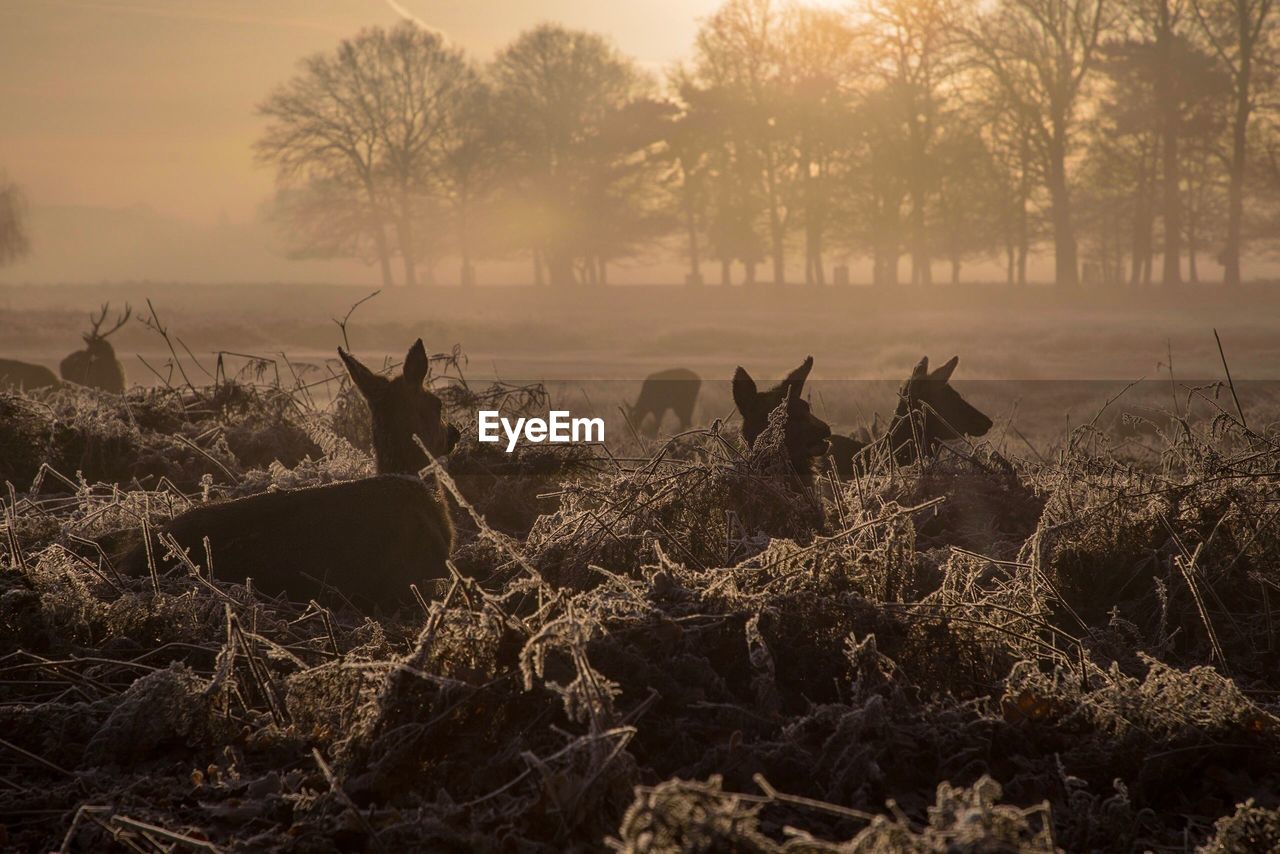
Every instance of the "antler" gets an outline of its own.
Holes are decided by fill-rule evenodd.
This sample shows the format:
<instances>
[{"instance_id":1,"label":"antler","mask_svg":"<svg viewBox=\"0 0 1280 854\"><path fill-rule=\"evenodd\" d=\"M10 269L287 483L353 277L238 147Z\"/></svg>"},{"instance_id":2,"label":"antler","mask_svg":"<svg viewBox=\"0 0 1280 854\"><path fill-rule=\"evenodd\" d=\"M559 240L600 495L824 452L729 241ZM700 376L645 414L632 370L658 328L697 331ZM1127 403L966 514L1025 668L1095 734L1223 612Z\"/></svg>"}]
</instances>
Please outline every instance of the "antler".
<instances>
[{"instance_id":1,"label":"antler","mask_svg":"<svg viewBox=\"0 0 1280 854\"><path fill-rule=\"evenodd\" d=\"M127 323L131 316L132 308L127 302L125 310L118 318L114 326L104 333L100 333L101 326L104 321L109 309L109 302L102 305L100 314L96 317L91 313L90 318L92 327L89 338L96 339L104 339L117 331Z\"/></svg>"}]
</instances>

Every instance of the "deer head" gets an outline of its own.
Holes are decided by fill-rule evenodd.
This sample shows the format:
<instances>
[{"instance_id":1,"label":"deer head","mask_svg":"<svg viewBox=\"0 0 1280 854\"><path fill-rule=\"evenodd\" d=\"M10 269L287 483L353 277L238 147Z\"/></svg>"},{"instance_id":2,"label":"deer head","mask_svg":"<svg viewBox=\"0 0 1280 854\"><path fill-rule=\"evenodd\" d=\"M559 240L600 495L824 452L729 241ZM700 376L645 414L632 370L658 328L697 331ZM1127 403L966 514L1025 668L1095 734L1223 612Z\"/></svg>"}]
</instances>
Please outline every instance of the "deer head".
<instances>
[{"instance_id":1,"label":"deer head","mask_svg":"<svg viewBox=\"0 0 1280 854\"><path fill-rule=\"evenodd\" d=\"M734 399L743 418L743 435L750 446L767 425L770 413L785 401L788 413L786 440L789 455L797 472L805 472L810 468L812 459L825 453L830 430L826 423L812 414L809 403L802 397L803 387L813 364L811 355L775 387L763 392L757 390L756 384L747 371L739 365L734 375L732 386Z\"/></svg>"},{"instance_id":2,"label":"deer head","mask_svg":"<svg viewBox=\"0 0 1280 854\"><path fill-rule=\"evenodd\" d=\"M113 326L104 332L102 326L109 310L109 303L104 303L97 316L90 314L91 330L82 337L91 353L107 351L114 357L114 352L106 340L110 336L127 324L131 317L131 307L127 304L123 313L118 316Z\"/></svg>"},{"instance_id":3,"label":"deer head","mask_svg":"<svg viewBox=\"0 0 1280 854\"><path fill-rule=\"evenodd\" d=\"M915 420L914 437L919 439L923 449L927 453L939 442L957 438L962 435L978 437L986 434L993 424L990 418L963 399L948 383L958 363L958 355L930 373L927 355L921 359L899 391L899 401L894 420L898 426L893 432L895 449L913 440L912 426L906 419L910 416Z\"/></svg>"},{"instance_id":4,"label":"deer head","mask_svg":"<svg viewBox=\"0 0 1280 854\"><path fill-rule=\"evenodd\" d=\"M423 386L428 373L429 362L422 339L418 339L407 353L400 376L389 378L376 374L341 348L337 350L354 384L368 404L371 413L373 445L379 474L397 473L414 474L429 464L427 458L414 439L415 435L435 458L453 451L460 433L444 419L444 408L441 400Z\"/></svg>"}]
</instances>

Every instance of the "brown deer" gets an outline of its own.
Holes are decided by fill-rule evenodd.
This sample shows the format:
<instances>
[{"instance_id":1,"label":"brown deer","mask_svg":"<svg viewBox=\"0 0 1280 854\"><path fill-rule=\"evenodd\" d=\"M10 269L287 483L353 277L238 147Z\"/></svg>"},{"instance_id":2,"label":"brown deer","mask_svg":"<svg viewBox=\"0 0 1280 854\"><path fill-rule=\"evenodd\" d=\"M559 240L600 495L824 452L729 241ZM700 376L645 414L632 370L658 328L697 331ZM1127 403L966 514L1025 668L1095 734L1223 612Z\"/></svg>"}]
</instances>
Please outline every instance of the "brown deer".
<instances>
[{"instance_id":1,"label":"brown deer","mask_svg":"<svg viewBox=\"0 0 1280 854\"><path fill-rule=\"evenodd\" d=\"M832 436L828 454L832 459L839 477L849 480L856 469L866 471L874 453L891 451L896 464L908 465L923 456L932 455L943 442L963 436L981 437L993 426L991 419L966 401L948 384L958 362L958 355L930 373L927 356L922 358L900 389L897 408L885 434L874 441L863 429L858 437Z\"/></svg>"},{"instance_id":2,"label":"brown deer","mask_svg":"<svg viewBox=\"0 0 1280 854\"><path fill-rule=\"evenodd\" d=\"M296 601L314 599L331 604L348 603L360 609L392 611L410 596L409 584L449 577L446 562L453 544L453 524L436 479L421 480L416 473L430 463L422 447L437 457L448 454L459 439L458 431L444 420L442 401L422 386L428 371L428 358L421 338L408 350L401 376L391 379L377 375L339 347L338 352L370 410L377 476L354 481L262 494L201 506L181 514L160 528L158 533L171 536L200 565L205 564L204 537L209 539L214 579L242 583L251 578L256 589ZM145 546L136 545L123 561L123 571L139 576L149 571ZM168 551L157 536L151 550L156 562Z\"/></svg>"},{"instance_id":3,"label":"brown deer","mask_svg":"<svg viewBox=\"0 0 1280 854\"><path fill-rule=\"evenodd\" d=\"M43 366L9 359L0 359L0 390L9 389L29 390L47 387L56 387L61 384L51 370Z\"/></svg>"},{"instance_id":4,"label":"brown deer","mask_svg":"<svg viewBox=\"0 0 1280 854\"><path fill-rule=\"evenodd\" d=\"M92 327L90 332L83 336L87 348L72 353L61 362L59 371L63 380L117 394L123 393L125 389L125 374L122 366L116 357L113 347L106 339L124 326L131 317L131 309L127 304L123 314L118 317L114 326L105 332L100 331L109 309L109 303L102 305L99 316L90 315Z\"/></svg>"},{"instance_id":5,"label":"brown deer","mask_svg":"<svg viewBox=\"0 0 1280 854\"><path fill-rule=\"evenodd\" d=\"M789 416L786 429L786 446L794 470L803 478L811 473L814 459L825 455L831 431L827 424L813 415L809 404L802 396L804 384L813 365L813 358L809 355L802 365L793 371L778 385L764 392L758 391L755 382L743 367L738 366L732 381L733 398L743 419L742 434L748 445L752 445L768 423L770 413L786 400Z\"/></svg>"},{"instance_id":6,"label":"brown deer","mask_svg":"<svg viewBox=\"0 0 1280 854\"><path fill-rule=\"evenodd\" d=\"M691 426L693 412L700 389L701 379L696 373L681 367L652 374L645 379L635 404L625 409L628 420L637 431L641 430L649 416L653 417L652 433L656 434L667 411L671 411L679 421L679 430L686 430Z\"/></svg>"}]
</instances>

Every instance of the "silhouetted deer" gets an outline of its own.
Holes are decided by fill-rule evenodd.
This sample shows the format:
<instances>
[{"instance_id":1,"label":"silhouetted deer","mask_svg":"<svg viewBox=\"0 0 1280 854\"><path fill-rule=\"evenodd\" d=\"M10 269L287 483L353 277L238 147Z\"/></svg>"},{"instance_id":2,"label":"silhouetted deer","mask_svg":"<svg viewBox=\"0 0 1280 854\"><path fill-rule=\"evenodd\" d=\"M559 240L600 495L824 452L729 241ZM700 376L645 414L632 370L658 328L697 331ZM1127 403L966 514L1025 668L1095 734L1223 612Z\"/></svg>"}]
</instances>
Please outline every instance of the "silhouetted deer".
<instances>
[{"instance_id":1,"label":"silhouetted deer","mask_svg":"<svg viewBox=\"0 0 1280 854\"><path fill-rule=\"evenodd\" d=\"M453 524L437 480L416 477L429 461L414 437L435 457L450 453L458 439L458 431L444 420L441 400L422 386L428 372L428 358L421 338L408 351L401 376L389 380L372 372L347 352L338 350L356 387L369 404L378 476L349 482L263 494L197 507L176 517L159 530L173 537L198 565L206 562L202 538L209 537L214 579L242 583L251 577L257 589L294 600L346 601L360 608L394 609L409 597L409 584L449 577L446 561L453 545ZM136 576L149 572L145 548L140 544L123 561L123 570ZM151 549L157 561L167 551L157 537Z\"/></svg>"},{"instance_id":2,"label":"silhouetted deer","mask_svg":"<svg viewBox=\"0 0 1280 854\"><path fill-rule=\"evenodd\" d=\"M653 416L653 433L657 434L666 411L670 410L679 421L679 430L686 430L692 425L692 416L701 385L701 378L691 370L677 368L655 373L645 379L635 405L626 407L627 418L636 430L640 432L648 416Z\"/></svg>"},{"instance_id":3,"label":"silhouetted deer","mask_svg":"<svg viewBox=\"0 0 1280 854\"><path fill-rule=\"evenodd\" d=\"M936 370L930 373L927 356L922 358L899 391L899 400L895 414L885 434L871 442L868 435L862 430L863 438L836 436L831 437L829 454L840 477L847 479L853 476L854 469L865 471L873 455L891 449L895 463L905 466L917 460L921 451L926 455L932 455L942 442L964 436L981 437L992 427L992 420L966 401L948 382L959 361L956 356Z\"/></svg>"},{"instance_id":4,"label":"silhouetted deer","mask_svg":"<svg viewBox=\"0 0 1280 854\"><path fill-rule=\"evenodd\" d=\"M0 359L0 390L7 389L20 389L29 390L46 387L57 387L60 383L51 370L43 366L14 360Z\"/></svg>"},{"instance_id":5,"label":"silhouetted deer","mask_svg":"<svg viewBox=\"0 0 1280 854\"><path fill-rule=\"evenodd\" d=\"M812 414L809 404L802 396L803 386L814 363L810 355L800 367L791 372L781 383L768 391L758 392L755 382L741 365L734 374L732 386L734 400L743 418L742 434L748 445L752 445L767 425L770 413L786 400L789 417L786 430L786 445L791 462L796 472L804 478L811 474L813 460L825 454L831 430L827 424Z\"/></svg>"},{"instance_id":6,"label":"silhouetted deer","mask_svg":"<svg viewBox=\"0 0 1280 854\"><path fill-rule=\"evenodd\" d=\"M127 304L123 314L118 317L114 326L105 332L100 331L110 305L104 304L98 317L90 316L92 327L90 332L83 336L87 348L68 355L60 364L60 373L63 380L117 394L123 393L125 386L125 376L123 368L117 359L113 347L106 339L124 326L131 317L131 309Z\"/></svg>"}]
</instances>

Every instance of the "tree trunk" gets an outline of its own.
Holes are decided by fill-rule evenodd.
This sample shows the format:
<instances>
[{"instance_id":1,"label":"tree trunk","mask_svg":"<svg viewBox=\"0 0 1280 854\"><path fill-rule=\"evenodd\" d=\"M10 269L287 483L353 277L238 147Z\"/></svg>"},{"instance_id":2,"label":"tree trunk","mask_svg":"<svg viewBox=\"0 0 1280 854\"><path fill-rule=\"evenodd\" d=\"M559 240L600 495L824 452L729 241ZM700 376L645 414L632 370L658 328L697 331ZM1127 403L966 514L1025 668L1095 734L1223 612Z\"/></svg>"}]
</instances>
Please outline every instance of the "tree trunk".
<instances>
[{"instance_id":1,"label":"tree trunk","mask_svg":"<svg viewBox=\"0 0 1280 854\"><path fill-rule=\"evenodd\" d=\"M1017 241L1016 245L1017 259L1016 284L1020 287L1027 285L1027 272L1029 252L1029 225L1026 207L1026 197L1025 193L1019 203L1017 223Z\"/></svg>"},{"instance_id":2,"label":"tree trunk","mask_svg":"<svg viewBox=\"0 0 1280 854\"><path fill-rule=\"evenodd\" d=\"M469 287L475 284L474 269L471 256L471 243L469 209L469 196L464 188L460 193L457 215L460 264L460 286Z\"/></svg>"},{"instance_id":3,"label":"tree trunk","mask_svg":"<svg viewBox=\"0 0 1280 854\"><path fill-rule=\"evenodd\" d=\"M696 205L692 191L689 187L689 178L686 172L684 176L686 225L688 240L688 253L690 269L689 284L702 284L700 249L697 226Z\"/></svg>"},{"instance_id":4,"label":"tree trunk","mask_svg":"<svg viewBox=\"0 0 1280 854\"><path fill-rule=\"evenodd\" d=\"M390 288L395 286L394 278L392 273L390 251L386 234L382 223L376 222L374 226L375 242L379 258L383 287Z\"/></svg>"},{"instance_id":5,"label":"tree trunk","mask_svg":"<svg viewBox=\"0 0 1280 854\"><path fill-rule=\"evenodd\" d=\"M778 286L785 284L785 236L781 210L781 202L777 185L777 179L773 153L771 148L766 157L766 175L768 187L770 232L772 247L772 257L774 276L774 284ZM754 270L751 275L751 283L754 283Z\"/></svg>"},{"instance_id":6,"label":"tree trunk","mask_svg":"<svg viewBox=\"0 0 1280 854\"><path fill-rule=\"evenodd\" d=\"M1077 247L1073 225L1069 191L1066 178L1065 153L1066 147L1060 132L1051 146L1048 167L1048 182L1051 202L1055 255L1055 272L1056 284L1061 287L1074 287L1078 285L1078 270Z\"/></svg>"},{"instance_id":7,"label":"tree trunk","mask_svg":"<svg viewBox=\"0 0 1280 854\"><path fill-rule=\"evenodd\" d=\"M959 285L961 280L961 274L962 260L957 256L953 256L951 260L951 284L955 286Z\"/></svg>"},{"instance_id":8,"label":"tree trunk","mask_svg":"<svg viewBox=\"0 0 1280 854\"><path fill-rule=\"evenodd\" d=\"M1163 162L1162 213L1164 232L1162 283L1166 286L1175 286L1181 283L1182 202L1181 198L1179 149L1180 113L1178 98L1173 86L1174 71L1172 54L1174 37L1170 9L1165 5L1159 9L1161 14L1156 39L1158 58L1158 72L1155 83L1155 94L1160 117L1161 143Z\"/></svg>"},{"instance_id":9,"label":"tree trunk","mask_svg":"<svg viewBox=\"0 0 1280 854\"><path fill-rule=\"evenodd\" d=\"M1229 169L1227 237L1223 252L1224 284L1230 286L1241 284L1241 266L1244 189L1247 149L1247 129L1250 113L1248 71L1251 64L1247 54L1242 60L1242 73L1237 85L1235 112L1232 128L1232 148Z\"/></svg>"},{"instance_id":10,"label":"tree trunk","mask_svg":"<svg viewBox=\"0 0 1280 854\"><path fill-rule=\"evenodd\" d=\"M805 183L805 222L806 234L805 259L805 284L820 286L825 285L825 272L822 257L823 245L823 235L826 215L819 175L814 174L815 163L807 155L800 164Z\"/></svg>"},{"instance_id":11,"label":"tree trunk","mask_svg":"<svg viewBox=\"0 0 1280 854\"><path fill-rule=\"evenodd\" d=\"M397 234L403 263L405 286L412 288L417 287L416 254L414 243L413 229L408 200L404 198L402 202L400 215L397 221Z\"/></svg>"},{"instance_id":12,"label":"tree trunk","mask_svg":"<svg viewBox=\"0 0 1280 854\"><path fill-rule=\"evenodd\" d=\"M930 254L928 248L925 221L925 193L922 188L915 188L912 192L911 233L911 259L912 265L911 280L913 285L928 285L932 284Z\"/></svg>"},{"instance_id":13,"label":"tree trunk","mask_svg":"<svg viewBox=\"0 0 1280 854\"><path fill-rule=\"evenodd\" d=\"M534 280L535 286L540 287L545 285L545 272L543 258L543 252L539 249L535 248L533 253L534 271Z\"/></svg>"},{"instance_id":14,"label":"tree trunk","mask_svg":"<svg viewBox=\"0 0 1280 854\"><path fill-rule=\"evenodd\" d=\"M728 287L732 285L731 261L722 258L721 265L721 286Z\"/></svg>"},{"instance_id":15,"label":"tree trunk","mask_svg":"<svg viewBox=\"0 0 1280 854\"><path fill-rule=\"evenodd\" d=\"M365 181L365 188L368 199L370 223L372 230L379 261L383 286L389 289L395 285L391 267L391 259L390 250L384 225L379 215L379 208L375 191L371 181Z\"/></svg>"}]
</instances>

